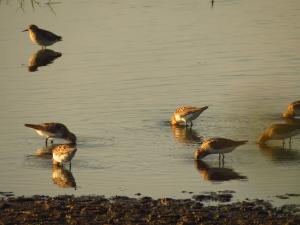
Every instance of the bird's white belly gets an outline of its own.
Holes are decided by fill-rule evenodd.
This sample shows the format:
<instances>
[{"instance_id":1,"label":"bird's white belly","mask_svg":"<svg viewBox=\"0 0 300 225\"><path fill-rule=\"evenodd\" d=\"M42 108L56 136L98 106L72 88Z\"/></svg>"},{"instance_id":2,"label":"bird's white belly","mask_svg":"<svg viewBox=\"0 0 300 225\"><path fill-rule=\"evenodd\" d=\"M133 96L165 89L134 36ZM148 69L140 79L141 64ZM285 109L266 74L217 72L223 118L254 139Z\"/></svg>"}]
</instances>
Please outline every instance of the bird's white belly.
<instances>
[{"instance_id":1,"label":"bird's white belly","mask_svg":"<svg viewBox=\"0 0 300 225\"><path fill-rule=\"evenodd\" d=\"M228 153L233 151L234 147L230 147L226 148L218 149L213 149L211 148L209 152L212 154L221 154Z\"/></svg>"},{"instance_id":2,"label":"bird's white belly","mask_svg":"<svg viewBox=\"0 0 300 225\"><path fill-rule=\"evenodd\" d=\"M53 159L57 162L62 163L70 161L74 156L76 152L76 151L71 152L73 153L66 154L56 155L58 154L53 154Z\"/></svg>"},{"instance_id":3,"label":"bird's white belly","mask_svg":"<svg viewBox=\"0 0 300 225\"><path fill-rule=\"evenodd\" d=\"M35 130L39 135L46 138L49 137L53 136L53 134L51 133L39 130Z\"/></svg>"}]
</instances>

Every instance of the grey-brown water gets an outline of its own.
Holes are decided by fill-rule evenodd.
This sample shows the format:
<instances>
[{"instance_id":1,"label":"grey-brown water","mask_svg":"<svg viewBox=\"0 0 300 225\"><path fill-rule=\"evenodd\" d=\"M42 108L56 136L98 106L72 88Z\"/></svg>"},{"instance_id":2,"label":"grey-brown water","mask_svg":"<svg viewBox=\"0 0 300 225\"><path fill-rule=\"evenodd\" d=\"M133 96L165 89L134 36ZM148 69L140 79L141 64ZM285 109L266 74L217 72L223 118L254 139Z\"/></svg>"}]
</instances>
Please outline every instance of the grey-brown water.
<instances>
[{"instance_id":1,"label":"grey-brown water","mask_svg":"<svg viewBox=\"0 0 300 225\"><path fill-rule=\"evenodd\" d=\"M41 1L41 7L32 8L28 0L23 11L19 9L18 1L0 2L0 99L1 103L0 120L0 191L12 192L16 195L42 194L47 195L67 194L84 195L88 194L121 195L132 196L137 193L154 197L189 197L188 192L198 193L208 191L235 190L238 198L261 198L277 202L282 201L274 196L290 193L300 194L299 168L300 164L300 137L293 138L291 149L281 149L281 141L272 141L270 145L260 147L255 143L260 134L271 124L285 122L280 116L290 102L300 99L299 91L300 51L300 3L296 0L235 1L231 0L215 1L213 8L210 1L190 0L136 1L81 1L77 0L51 5L52 10ZM25 127L23 123L38 123L51 121L63 122L78 136L78 150L72 162L72 173L53 169L49 158L32 157L36 150L43 147L44 140L31 130ZM193 153L203 138L218 136L241 140L250 140L247 144L226 155L224 167L219 168L217 155L208 156L203 164L194 164ZM41 47L31 43L27 33L20 32L30 24L34 24L62 36L64 40L47 48L60 55L31 73L28 68ZM192 131L181 128L172 128L167 122L175 108L185 104L210 107L194 123ZM69 180L64 187L53 178L53 174ZM300 203L300 198L292 198L289 202Z\"/></svg>"}]
</instances>

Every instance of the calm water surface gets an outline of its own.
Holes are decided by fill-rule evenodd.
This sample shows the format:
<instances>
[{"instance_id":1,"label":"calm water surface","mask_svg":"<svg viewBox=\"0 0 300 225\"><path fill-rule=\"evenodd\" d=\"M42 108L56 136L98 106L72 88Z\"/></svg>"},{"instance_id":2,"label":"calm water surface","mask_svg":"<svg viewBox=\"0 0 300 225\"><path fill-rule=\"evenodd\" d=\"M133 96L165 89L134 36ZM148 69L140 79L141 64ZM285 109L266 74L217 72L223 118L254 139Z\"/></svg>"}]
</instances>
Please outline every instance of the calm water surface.
<instances>
[{"instance_id":1,"label":"calm water surface","mask_svg":"<svg viewBox=\"0 0 300 225\"><path fill-rule=\"evenodd\" d=\"M0 118L0 191L11 191L16 195L42 194L47 195L67 194L84 195L88 194L119 195L133 196L137 192L154 197L171 197L180 198L192 196L181 191L197 193L208 191L235 190L237 199L260 198L281 202L274 196L289 193L300 194L300 137L295 137L290 150L280 149L281 143L276 141L262 148L256 145L256 141L261 132L273 123L284 122L279 116L289 102L300 99L300 24L300 2L296 0L251 0L219 0L212 9L210 1L200 0L172 0L152 1L148 0L120 1L65 1L52 5L53 11L43 4L32 9L29 1L22 12L16 0L7 3L3 0L0 5L0 99L1 103ZM31 130L25 127L23 123L36 123L56 121L66 124L78 137L78 151L72 163L72 173L56 168L52 169L51 160L32 156L44 144L44 140ZM194 163L193 152L199 145L200 137L220 136L235 139L248 139L249 143L228 154L223 168L219 168L217 155L207 157L204 164ZM42 67L34 67L35 72L30 72L27 68L42 60L37 58L40 47L31 43L27 33L20 32L32 23L63 36L63 41L48 48L59 55L52 63ZM167 122L175 108L185 104L210 107L195 121L193 131L170 127ZM70 180L69 187L76 182L77 189L63 188L52 180L52 172ZM283 202L300 203L300 196Z\"/></svg>"}]
</instances>

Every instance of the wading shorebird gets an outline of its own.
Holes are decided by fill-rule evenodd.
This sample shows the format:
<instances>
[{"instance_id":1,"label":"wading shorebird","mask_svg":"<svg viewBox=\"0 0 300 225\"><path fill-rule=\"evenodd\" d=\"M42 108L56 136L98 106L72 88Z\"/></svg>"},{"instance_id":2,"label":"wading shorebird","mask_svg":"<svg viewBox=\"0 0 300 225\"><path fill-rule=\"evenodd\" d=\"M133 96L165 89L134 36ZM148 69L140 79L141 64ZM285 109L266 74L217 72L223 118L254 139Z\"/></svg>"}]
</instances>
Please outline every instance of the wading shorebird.
<instances>
[{"instance_id":1,"label":"wading shorebird","mask_svg":"<svg viewBox=\"0 0 300 225\"><path fill-rule=\"evenodd\" d=\"M177 125L183 123L186 125L184 126L188 126L188 123L190 123L191 128L193 125L192 121L196 119L200 114L208 108L208 106L201 107L201 108L190 106L182 106L184 107L177 108L173 114L171 118L171 124L173 125Z\"/></svg>"},{"instance_id":2,"label":"wading shorebird","mask_svg":"<svg viewBox=\"0 0 300 225\"><path fill-rule=\"evenodd\" d=\"M23 30L22 32L29 31L29 35L31 40L33 43L37 43L38 45L42 46L42 49L46 48L46 46L49 46L59 41L62 41L62 37L55 34L49 31L38 28L36 25L30 24L32 25L29 25L28 29Z\"/></svg>"},{"instance_id":3,"label":"wading shorebird","mask_svg":"<svg viewBox=\"0 0 300 225\"><path fill-rule=\"evenodd\" d=\"M217 138L210 138L206 140L201 144L199 149L195 151L194 158L196 160L200 160L210 154L219 154L219 161L220 161L222 155L222 160L224 160L224 154L227 153L231 152L237 147L246 143L248 142L246 140L240 141L236 141L224 138L219 138L215 137Z\"/></svg>"},{"instance_id":4,"label":"wading shorebird","mask_svg":"<svg viewBox=\"0 0 300 225\"><path fill-rule=\"evenodd\" d=\"M68 130L68 129L65 125L60 123L56 123L52 122L53 123L32 124L25 124L25 126L33 129L41 136L42 136L46 138L45 143L47 147L47 142L49 138L51 139L55 138L59 138L64 139L70 142L71 143L76 143L77 138L76 138L75 134L74 134ZM54 142L52 141L51 141L52 143Z\"/></svg>"},{"instance_id":5,"label":"wading shorebird","mask_svg":"<svg viewBox=\"0 0 300 225\"><path fill-rule=\"evenodd\" d=\"M286 124L274 124L272 125L264 131L258 140L258 144L263 144L268 141L271 140L282 140L283 147L285 143L285 139L289 138L290 139L289 142L291 145L291 138L296 135L299 134L300 134L300 126L296 125Z\"/></svg>"},{"instance_id":6,"label":"wading shorebird","mask_svg":"<svg viewBox=\"0 0 300 225\"><path fill-rule=\"evenodd\" d=\"M54 165L59 165L63 166L64 163L70 162L70 170L71 168L71 161L75 154L77 150L75 142L70 144L62 144L55 147L52 151L52 160Z\"/></svg>"},{"instance_id":7,"label":"wading shorebird","mask_svg":"<svg viewBox=\"0 0 300 225\"><path fill-rule=\"evenodd\" d=\"M289 104L286 111L281 115L286 118L291 118L295 117L300 116L300 100L298 101L296 101Z\"/></svg>"}]
</instances>

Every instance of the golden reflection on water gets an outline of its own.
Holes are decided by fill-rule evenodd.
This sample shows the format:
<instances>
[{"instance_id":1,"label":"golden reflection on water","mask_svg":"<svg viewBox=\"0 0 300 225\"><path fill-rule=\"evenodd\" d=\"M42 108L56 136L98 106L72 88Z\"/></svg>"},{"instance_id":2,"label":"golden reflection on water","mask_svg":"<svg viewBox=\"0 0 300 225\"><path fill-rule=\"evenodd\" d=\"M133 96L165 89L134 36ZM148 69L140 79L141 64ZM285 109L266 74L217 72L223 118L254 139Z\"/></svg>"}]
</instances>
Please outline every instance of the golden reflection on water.
<instances>
[{"instance_id":1,"label":"golden reflection on water","mask_svg":"<svg viewBox=\"0 0 300 225\"><path fill-rule=\"evenodd\" d=\"M241 175L237 172L235 172L232 168L228 168L224 167L224 163L220 163L220 161L218 166L211 166L207 163L203 161L199 160L195 160L194 163L195 167L199 172L205 181L220 182L234 180L245 180L248 178L245 176Z\"/></svg>"},{"instance_id":2,"label":"golden reflection on water","mask_svg":"<svg viewBox=\"0 0 300 225\"><path fill-rule=\"evenodd\" d=\"M76 182L74 177L71 171L64 168L64 167L53 164L52 167L52 180L54 184L61 188L74 188L76 191Z\"/></svg>"},{"instance_id":3,"label":"golden reflection on water","mask_svg":"<svg viewBox=\"0 0 300 225\"><path fill-rule=\"evenodd\" d=\"M54 62L55 59L62 56L62 53L53 51L54 50L48 49L42 49L34 53L30 56L28 65L28 69L30 72L34 72L38 70L38 67L45 66Z\"/></svg>"},{"instance_id":4,"label":"golden reflection on water","mask_svg":"<svg viewBox=\"0 0 300 225\"><path fill-rule=\"evenodd\" d=\"M189 143L201 143L202 139L202 136L198 134L198 132L189 127L185 126L172 125L171 128L173 135L178 142L186 144Z\"/></svg>"},{"instance_id":5,"label":"golden reflection on water","mask_svg":"<svg viewBox=\"0 0 300 225\"><path fill-rule=\"evenodd\" d=\"M35 155L39 157L45 158L52 159L52 150L60 144L52 144L50 145L44 146L39 148L35 151Z\"/></svg>"}]
</instances>

